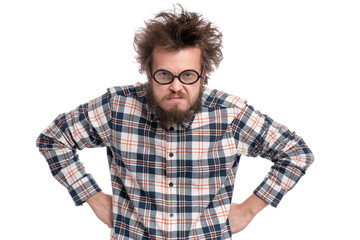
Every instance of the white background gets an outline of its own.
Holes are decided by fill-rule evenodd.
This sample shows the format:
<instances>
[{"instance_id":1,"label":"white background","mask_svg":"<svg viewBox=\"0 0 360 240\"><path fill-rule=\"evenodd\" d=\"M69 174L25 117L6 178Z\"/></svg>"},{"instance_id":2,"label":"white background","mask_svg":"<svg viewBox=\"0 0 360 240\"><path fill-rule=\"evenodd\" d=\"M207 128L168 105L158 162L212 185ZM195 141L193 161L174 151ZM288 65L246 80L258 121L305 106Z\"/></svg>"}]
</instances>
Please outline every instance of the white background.
<instances>
[{"instance_id":1,"label":"white background","mask_svg":"<svg viewBox=\"0 0 360 240\"><path fill-rule=\"evenodd\" d=\"M360 79L360 1L337 0L269 1L192 1L178 1L190 11L200 12L221 29L224 36L224 59L219 69L211 76L209 87L219 89L246 99L253 106L302 136L315 154L315 162L295 188L285 196L277 209L269 207L262 211L244 231L234 236L233 239L360 239L359 226L359 135L359 87L357 83ZM40 132L60 113L65 112L104 93L108 87L146 81L145 76L139 74L132 45L134 32L159 11L172 8L172 1L68 1L36 0L28 1L6 0L0 2L0 77L1 117L0 214L1 222L0 239L109 239L109 230L94 215L88 205L76 208L66 190L52 178L46 162L35 146L35 141ZM234 202L240 202L247 198L262 180L271 165L269 161L259 158L248 158L242 157L236 183ZM111 192L105 149L93 149L79 152L88 172L92 173L105 192Z\"/></svg>"}]
</instances>

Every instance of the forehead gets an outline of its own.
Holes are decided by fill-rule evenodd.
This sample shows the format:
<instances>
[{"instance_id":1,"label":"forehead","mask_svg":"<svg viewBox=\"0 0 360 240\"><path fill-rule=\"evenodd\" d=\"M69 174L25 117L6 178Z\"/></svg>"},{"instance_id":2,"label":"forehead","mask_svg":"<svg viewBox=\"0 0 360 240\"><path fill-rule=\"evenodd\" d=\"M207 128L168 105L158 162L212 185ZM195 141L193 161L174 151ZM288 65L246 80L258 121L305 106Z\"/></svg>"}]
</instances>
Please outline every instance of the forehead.
<instances>
[{"instance_id":1,"label":"forehead","mask_svg":"<svg viewBox=\"0 0 360 240\"><path fill-rule=\"evenodd\" d=\"M155 71L158 69L164 69L176 72L188 69L200 70L201 66L201 52L200 48L196 47L188 47L177 50L171 50L163 48L157 47L153 50L152 57L152 62L153 70Z\"/></svg>"}]
</instances>

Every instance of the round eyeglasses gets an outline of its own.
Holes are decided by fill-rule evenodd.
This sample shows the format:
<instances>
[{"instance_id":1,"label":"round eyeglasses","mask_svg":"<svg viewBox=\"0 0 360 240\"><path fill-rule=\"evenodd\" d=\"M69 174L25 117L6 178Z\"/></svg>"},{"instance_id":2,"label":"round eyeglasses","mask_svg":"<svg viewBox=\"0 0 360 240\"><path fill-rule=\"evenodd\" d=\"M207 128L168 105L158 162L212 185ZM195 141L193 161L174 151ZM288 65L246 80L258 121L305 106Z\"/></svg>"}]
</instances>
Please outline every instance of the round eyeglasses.
<instances>
[{"instance_id":1,"label":"round eyeglasses","mask_svg":"<svg viewBox=\"0 0 360 240\"><path fill-rule=\"evenodd\" d=\"M169 84L173 82L175 78L178 78L181 83L184 84L189 85L193 84L199 80L201 77L202 79L202 74L199 74L197 71L193 70L185 70L181 72L178 76L173 75L170 71L162 69L158 69L160 70L155 71L153 75L150 76L158 83L164 85Z\"/></svg>"}]
</instances>

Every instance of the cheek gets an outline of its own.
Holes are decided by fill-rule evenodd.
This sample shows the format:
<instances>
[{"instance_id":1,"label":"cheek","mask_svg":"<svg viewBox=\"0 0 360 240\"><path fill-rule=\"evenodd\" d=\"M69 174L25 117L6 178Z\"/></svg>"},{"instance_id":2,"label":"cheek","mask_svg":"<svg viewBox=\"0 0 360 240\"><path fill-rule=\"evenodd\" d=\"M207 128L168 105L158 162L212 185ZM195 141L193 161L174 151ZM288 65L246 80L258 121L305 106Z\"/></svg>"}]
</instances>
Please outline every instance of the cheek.
<instances>
[{"instance_id":1,"label":"cheek","mask_svg":"<svg viewBox=\"0 0 360 240\"><path fill-rule=\"evenodd\" d=\"M155 99L157 100L161 100L166 94L166 90L160 87L156 87L158 88L153 88L153 94Z\"/></svg>"},{"instance_id":2,"label":"cheek","mask_svg":"<svg viewBox=\"0 0 360 240\"><path fill-rule=\"evenodd\" d=\"M191 91L188 91L188 92L190 96L189 96L191 100L192 103L197 99L199 95L200 87L198 88L191 89Z\"/></svg>"}]
</instances>

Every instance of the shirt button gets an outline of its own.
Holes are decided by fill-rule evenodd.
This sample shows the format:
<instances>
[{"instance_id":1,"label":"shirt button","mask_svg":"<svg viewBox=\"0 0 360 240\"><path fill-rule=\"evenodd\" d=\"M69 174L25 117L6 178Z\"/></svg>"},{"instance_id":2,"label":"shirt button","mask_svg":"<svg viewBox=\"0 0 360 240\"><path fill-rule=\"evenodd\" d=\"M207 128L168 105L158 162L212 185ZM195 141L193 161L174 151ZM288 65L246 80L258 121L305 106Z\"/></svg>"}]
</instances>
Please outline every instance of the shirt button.
<instances>
[{"instance_id":1,"label":"shirt button","mask_svg":"<svg viewBox=\"0 0 360 240\"><path fill-rule=\"evenodd\" d=\"M171 181L169 184L170 187L173 187L174 185Z\"/></svg>"},{"instance_id":2,"label":"shirt button","mask_svg":"<svg viewBox=\"0 0 360 240\"><path fill-rule=\"evenodd\" d=\"M169 157L173 157L174 155L175 154L171 153L170 152Z\"/></svg>"},{"instance_id":3,"label":"shirt button","mask_svg":"<svg viewBox=\"0 0 360 240\"><path fill-rule=\"evenodd\" d=\"M171 212L169 216L172 218L174 216L173 212L172 214Z\"/></svg>"}]
</instances>

